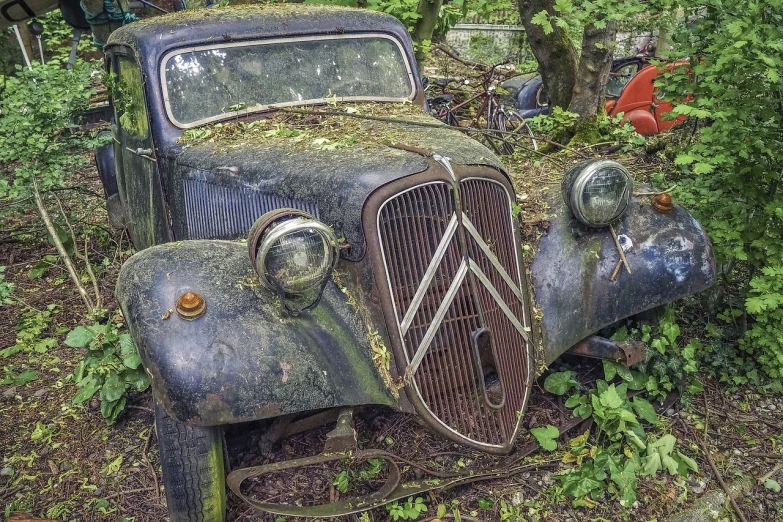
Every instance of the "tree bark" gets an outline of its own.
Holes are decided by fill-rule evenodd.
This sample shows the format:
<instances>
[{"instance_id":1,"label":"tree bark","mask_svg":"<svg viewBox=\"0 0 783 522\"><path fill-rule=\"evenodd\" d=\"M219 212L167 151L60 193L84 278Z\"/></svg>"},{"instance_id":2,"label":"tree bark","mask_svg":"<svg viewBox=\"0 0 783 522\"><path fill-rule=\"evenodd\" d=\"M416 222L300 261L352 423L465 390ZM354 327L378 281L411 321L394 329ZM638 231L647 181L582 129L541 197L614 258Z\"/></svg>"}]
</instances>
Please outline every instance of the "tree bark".
<instances>
[{"instance_id":1,"label":"tree bark","mask_svg":"<svg viewBox=\"0 0 783 522\"><path fill-rule=\"evenodd\" d=\"M415 44L416 59L420 61L424 58L421 48L422 43L429 40L431 41L435 27L437 23L440 10L443 0L420 0L417 11L420 16L416 21L412 34L412 39Z\"/></svg>"},{"instance_id":2,"label":"tree bark","mask_svg":"<svg viewBox=\"0 0 783 522\"><path fill-rule=\"evenodd\" d=\"M617 30L615 22L608 22L602 30L591 24L585 27L581 52L577 72L578 81L574 83L573 94L569 110L580 115L577 125L597 114L602 107L605 97L606 87L611 67L615 39Z\"/></svg>"},{"instance_id":3,"label":"tree bark","mask_svg":"<svg viewBox=\"0 0 783 522\"><path fill-rule=\"evenodd\" d=\"M546 11L551 15L557 14L554 10L554 0L519 0L519 7L520 15L531 47L539 65L538 69L549 97L550 105L567 109L570 105L577 77L577 57L576 50L566 30L552 23L553 31L548 35L544 33L543 27L531 22L533 16L541 11Z\"/></svg>"}]
</instances>

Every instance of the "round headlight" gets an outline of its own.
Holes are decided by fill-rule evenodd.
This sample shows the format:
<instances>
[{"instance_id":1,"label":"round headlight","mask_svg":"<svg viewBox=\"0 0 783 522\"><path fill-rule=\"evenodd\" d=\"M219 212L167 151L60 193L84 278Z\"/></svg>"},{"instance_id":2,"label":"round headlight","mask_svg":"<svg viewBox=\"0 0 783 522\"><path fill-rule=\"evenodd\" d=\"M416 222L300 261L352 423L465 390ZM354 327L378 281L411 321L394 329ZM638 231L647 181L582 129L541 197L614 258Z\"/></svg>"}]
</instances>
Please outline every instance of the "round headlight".
<instances>
[{"instance_id":1,"label":"round headlight","mask_svg":"<svg viewBox=\"0 0 783 522\"><path fill-rule=\"evenodd\" d=\"M334 233L329 227L303 212L293 209L283 209L288 212L274 211L262 216L251 229L249 245L251 259L264 285L275 291L282 290L287 295L300 295L321 285L331 272L338 255L338 243Z\"/></svg>"},{"instance_id":2,"label":"round headlight","mask_svg":"<svg viewBox=\"0 0 783 522\"><path fill-rule=\"evenodd\" d=\"M617 162L609 160L601 160L580 163L568 171L564 177L562 187L563 197L566 204L577 219L586 225L593 227L600 227L608 225L618 218L626 210L633 188L633 181L627 170Z\"/></svg>"}]
</instances>

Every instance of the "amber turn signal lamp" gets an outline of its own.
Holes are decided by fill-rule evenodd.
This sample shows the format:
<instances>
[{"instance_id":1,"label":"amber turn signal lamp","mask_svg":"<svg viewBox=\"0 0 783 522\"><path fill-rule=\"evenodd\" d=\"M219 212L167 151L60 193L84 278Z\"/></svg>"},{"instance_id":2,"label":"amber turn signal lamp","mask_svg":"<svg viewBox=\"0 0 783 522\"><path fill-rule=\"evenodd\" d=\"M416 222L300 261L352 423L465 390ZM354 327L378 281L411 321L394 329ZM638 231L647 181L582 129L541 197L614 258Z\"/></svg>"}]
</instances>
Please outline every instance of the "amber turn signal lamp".
<instances>
[{"instance_id":1,"label":"amber turn signal lamp","mask_svg":"<svg viewBox=\"0 0 783 522\"><path fill-rule=\"evenodd\" d=\"M673 204L671 196L668 193L664 192L659 194L655 197L653 201L653 205L658 211L663 212L670 212L673 208Z\"/></svg>"},{"instance_id":2,"label":"amber turn signal lamp","mask_svg":"<svg viewBox=\"0 0 783 522\"><path fill-rule=\"evenodd\" d=\"M203 315L206 310L206 302L202 296L193 292L187 292L179 297L176 303L176 309L179 316L186 320L193 320Z\"/></svg>"}]
</instances>

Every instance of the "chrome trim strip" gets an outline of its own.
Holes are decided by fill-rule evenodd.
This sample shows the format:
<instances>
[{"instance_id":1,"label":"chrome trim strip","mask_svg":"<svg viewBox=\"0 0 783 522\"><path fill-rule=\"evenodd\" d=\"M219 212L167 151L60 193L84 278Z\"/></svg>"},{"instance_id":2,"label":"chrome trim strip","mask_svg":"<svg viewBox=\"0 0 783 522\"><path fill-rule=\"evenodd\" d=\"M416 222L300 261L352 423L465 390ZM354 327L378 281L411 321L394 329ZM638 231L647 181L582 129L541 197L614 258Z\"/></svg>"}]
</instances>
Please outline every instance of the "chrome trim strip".
<instances>
[{"instance_id":1,"label":"chrome trim strip","mask_svg":"<svg viewBox=\"0 0 783 522\"><path fill-rule=\"evenodd\" d=\"M458 223L456 214L454 212L445 233L436 250L433 258L429 264L400 326L402 335L406 335L409 328L415 317L421 303L450 244L451 240L456 232Z\"/></svg>"},{"instance_id":2,"label":"chrome trim strip","mask_svg":"<svg viewBox=\"0 0 783 522\"><path fill-rule=\"evenodd\" d=\"M456 181L456 176L450 163L451 159L449 157L445 157L434 153L433 158L434 160L442 165L447 171L451 177L453 181Z\"/></svg>"},{"instance_id":3,"label":"chrome trim strip","mask_svg":"<svg viewBox=\"0 0 783 522\"><path fill-rule=\"evenodd\" d=\"M518 300L524 305L524 296L501 264L494 253L490 250L477 230L467 216L463 212L462 219L462 223L466 230L467 230L490 261L495 269L514 293Z\"/></svg>"},{"instance_id":4,"label":"chrome trim strip","mask_svg":"<svg viewBox=\"0 0 783 522\"><path fill-rule=\"evenodd\" d=\"M486 181L500 185L506 194L509 202L508 215L513 234L516 226L512 205L515 202L503 183L493 179L478 177L468 177L461 180L462 182L472 180ZM521 266L522 264L522 258L519 251L520 244L519 246L517 243L515 234L513 237L513 241L515 252L517 273L520 284L525 280L522 276ZM524 305L522 309L523 315L523 321L526 325L530 323L530 318L527 317L526 307Z\"/></svg>"},{"instance_id":5,"label":"chrome trim strip","mask_svg":"<svg viewBox=\"0 0 783 522\"><path fill-rule=\"evenodd\" d=\"M159 73L161 84L161 91L166 114L171 123L181 129L189 129L209 123L281 107L351 101L404 102L415 99L416 93L416 84L412 69L402 44L395 38L388 34L380 33L351 33L336 35L319 35L303 37L263 39L230 43L208 44L175 49L165 54L161 59ZM259 105L241 110L225 113L188 123L179 122L174 116L170 108L168 87L166 81L166 65L169 59L174 55L197 51L272 44L288 42L318 41L344 39L365 39L369 38L381 38L389 40L395 43L405 65L412 92L405 98L354 96L324 98L278 103L267 105Z\"/></svg>"},{"instance_id":6,"label":"chrome trim strip","mask_svg":"<svg viewBox=\"0 0 783 522\"><path fill-rule=\"evenodd\" d=\"M519 322L492 284L477 264L471 259L469 259L470 269L478 278L490 293L509 320L528 344L530 342L529 335L523 326Z\"/></svg>"},{"instance_id":7,"label":"chrome trim strip","mask_svg":"<svg viewBox=\"0 0 783 522\"><path fill-rule=\"evenodd\" d=\"M436 313L410 364L406 372L411 375L415 374L446 314L468 272L468 263L463 260L456 274L454 279Z\"/></svg>"},{"instance_id":8,"label":"chrome trim strip","mask_svg":"<svg viewBox=\"0 0 783 522\"><path fill-rule=\"evenodd\" d=\"M400 329L400 319L397 311L397 307L392 288L393 284L389 277L389 271L388 264L386 260L387 254L384 247L383 242L379 234L378 241L380 246L384 267L386 279L390 292L390 296L395 317L400 335L401 342L404 344L404 336ZM379 206L376 217L376 230L381 230L380 225L380 218L384 207L392 200L403 194L427 185L433 185L438 184L447 185L442 181L433 181L420 184L397 193L387 199ZM407 352L403 351L406 355L407 359ZM407 360L408 363L411 361Z\"/></svg>"}]
</instances>

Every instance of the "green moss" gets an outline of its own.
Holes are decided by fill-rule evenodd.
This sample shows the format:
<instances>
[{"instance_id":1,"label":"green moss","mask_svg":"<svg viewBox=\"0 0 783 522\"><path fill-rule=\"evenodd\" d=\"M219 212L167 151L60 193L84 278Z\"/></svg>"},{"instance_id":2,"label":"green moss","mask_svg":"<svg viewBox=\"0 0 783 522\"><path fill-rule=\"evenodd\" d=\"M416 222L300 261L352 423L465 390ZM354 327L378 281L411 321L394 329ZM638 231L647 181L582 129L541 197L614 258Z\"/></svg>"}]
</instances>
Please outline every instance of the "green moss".
<instances>
[{"instance_id":1,"label":"green moss","mask_svg":"<svg viewBox=\"0 0 783 522\"><path fill-rule=\"evenodd\" d=\"M250 122L241 121L215 124L185 131L178 143L188 146L204 143L213 143L222 150L242 147L249 144L267 144L284 149L300 149L313 148L323 150L336 150L349 147L378 148L397 143L424 148L433 134L445 134L446 138L460 134L424 112L420 106L409 103L374 103L344 104L311 109L300 109L280 110L268 118ZM338 112L346 115L319 115L318 112ZM380 121L363 117L388 119L394 121Z\"/></svg>"}]
</instances>

